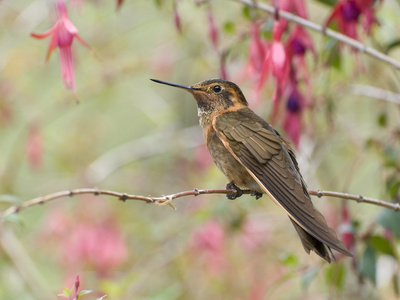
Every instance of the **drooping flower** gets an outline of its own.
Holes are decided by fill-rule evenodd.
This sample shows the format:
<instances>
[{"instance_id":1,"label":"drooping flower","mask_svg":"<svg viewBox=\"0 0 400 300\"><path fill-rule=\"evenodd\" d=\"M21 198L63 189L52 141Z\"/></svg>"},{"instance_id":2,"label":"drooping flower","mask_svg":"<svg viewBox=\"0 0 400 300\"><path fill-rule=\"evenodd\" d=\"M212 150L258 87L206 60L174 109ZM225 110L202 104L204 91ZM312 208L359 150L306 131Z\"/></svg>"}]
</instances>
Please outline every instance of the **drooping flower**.
<instances>
[{"instance_id":1,"label":"drooping flower","mask_svg":"<svg viewBox=\"0 0 400 300\"><path fill-rule=\"evenodd\" d=\"M278 9L290 12L295 14L302 18L307 18L307 14L305 5L304 0L279 0L278 3Z\"/></svg>"},{"instance_id":2,"label":"drooping flower","mask_svg":"<svg viewBox=\"0 0 400 300\"><path fill-rule=\"evenodd\" d=\"M303 109L306 105L306 101L298 89L297 82L292 74L289 86L289 97L286 104L285 117L284 115L283 127L288 136L289 136L296 146L298 146L300 140L302 125L301 118Z\"/></svg>"},{"instance_id":3,"label":"drooping flower","mask_svg":"<svg viewBox=\"0 0 400 300\"><path fill-rule=\"evenodd\" d=\"M210 9L208 12L208 18L209 36L211 41L214 48L217 49L218 43L218 30L215 24L213 13Z\"/></svg>"},{"instance_id":4,"label":"drooping flower","mask_svg":"<svg viewBox=\"0 0 400 300\"><path fill-rule=\"evenodd\" d=\"M326 26L330 25L335 20L339 31L352 38L357 39L357 26L361 16L363 19L363 27L367 34L370 34L371 28L377 21L375 17L374 4L374 0L339 0L333 9L331 14L328 18L326 22Z\"/></svg>"},{"instance_id":5,"label":"drooping flower","mask_svg":"<svg viewBox=\"0 0 400 300\"><path fill-rule=\"evenodd\" d=\"M289 12L294 14L302 18L307 19L307 14L305 5L304 0L278 0L277 5L277 9ZM288 21L284 19L282 19L278 21L280 21L282 26L285 31L288 25Z\"/></svg>"},{"instance_id":6,"label":"drooping flower","mask_svg":"<svg viewBox=\"0 0 400 300\"><path fill-rule=\"evenodd\" d=\"M222 51L219 56L220 56L220 74L222 79L227 80L228 80L228 74L226 66L227 51Z\"/></svg>"},{"instance_id":7,"label":"drooping flower","mask_svg":"<svg viewBox=\"0 0 400 300\"><path fill-rule=\"evenodd\" d=\"M251 25L250 35L249 52L250 63L249 66L251 70L250 71L251 73L255 73L260 74L262 69L263 64L265 59L265 47L268 45L260 39L260 25L254 22Z\"/></svg>"},{"instance_id":8,"label":"drooping flower","mask_svg":"<svg viewBox=\"0 0 400 300\"><path fill-rule=\"evenodd\" d=\"M81 44L90 49L90 46L78 35L78 31L77 29L68 18L66 7L63 0L57 0L56 4L57 20L56 24L48 31L42 34L31 33L31 36L35 38L42 39L51 35L51 38L46 57L47 62L52 52L58 47L60 51L61 70L62 78L65 87L74 91L75 92L76 90L73 61L71 47L75 37Z\"/></svg>"},{"instance_id":9,"label":"drooping flower","mask_svg":"<svg viewBox=\"0 0 400 300\"><path fill-rule=\"evenodd\" d=\"M265 80L267 74L271 71L272 75L276 78L276 84L274 93L273 98L273 103L276 104L278 99L280 99L288 79L290 66L288 57L285 46L281 40L283 32L283 28L280 21L275 21L273 28L273 41L271 45L267 50L263 64L260 77L258 88L261 88Z\"/></svg>"},{"instance_id":10,"label":"drooping flower","mask_svg":"<svg viewBox=\"0 0 400 300\"><path fill-rule=\"evenodd\" d=\"M117 10L119 10L123 2L123 0L117 0Z\"/></svg>"},{"instance_id":11,"label":"drooping flower","mask_svg":"<svg viewBox=\"0 0 400 300\"><path fill-rule=\"evenodd\" d=\"M350 213L347 205L345 201L342 204L341 212L342 216L342 220L340 225L339 226L338 230L340 234L341 238L341 239L344 243L349 251L353 251L355 246L355 241L354 230L351 222Z\"/></svg>"},{"instance_id":12,"label":"drooping flower","mask_svg":"<svg viewBox=\"0 0 400 300\"><path fill-rule=\"evenodd\" d=\"M174 2L173 8L174 22L175 26L177 30L180 34L182 33L181 22L179 13L177 8L177 4L175 0Z\"/></svg>"},{"instance_id":13,"label":"drooping flower","mask_svg":"<svg viewBox=\"0 0 400 300\"><path fill-rule=\"evenodd\" d=\"M290 57L297 56L304 56L307 50L310 50L316 56L316 52L314 48L312 39L311 38L307 32L299 25L295 25L293 30L290 33L287 42L287 50L288 54Z\"/></svg>"},{"instance_id":14,"label":"drooping flower","mask_svg":"<svg viewBox=\"0 0 400 300\"><path fill-rule=\"evenodd\" d=\"M311 38L305 30L299 25L295 25L295 26L289 35L286 46L287 52L291 62L293 70L294 68L297 74L302 73L300 76L296 76L300 79L304 79L308 87L311 96L311 87L309 81L309 74L308 69L305 58L307 51L311 51L316 59L317 55Z\"/></svg>"}]
</instances>

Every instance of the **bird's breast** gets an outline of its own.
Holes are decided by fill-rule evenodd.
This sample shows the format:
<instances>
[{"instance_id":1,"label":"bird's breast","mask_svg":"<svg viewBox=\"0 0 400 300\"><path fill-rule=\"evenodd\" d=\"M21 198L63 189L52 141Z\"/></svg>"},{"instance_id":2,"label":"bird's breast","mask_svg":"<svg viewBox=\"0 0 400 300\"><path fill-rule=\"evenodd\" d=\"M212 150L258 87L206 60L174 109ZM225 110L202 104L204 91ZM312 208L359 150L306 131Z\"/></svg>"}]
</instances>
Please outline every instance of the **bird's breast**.
<instances>
[{"instance_id":1,"label":"bird's breast","mask_svg":"<svg viewBox=\"0 0 400 300\"><path fill-rule=\"evenodd\" d=\"M217 167L223 172L230 182L234 182L235 185L241 188L249 189L255 192L264 193L258 184L250 174L238 161L229 151L224 145L217 135L214 129L208 129L208 131L204 132L206 140L207 147L212 158Z\"/></svg>"}]
</instances>

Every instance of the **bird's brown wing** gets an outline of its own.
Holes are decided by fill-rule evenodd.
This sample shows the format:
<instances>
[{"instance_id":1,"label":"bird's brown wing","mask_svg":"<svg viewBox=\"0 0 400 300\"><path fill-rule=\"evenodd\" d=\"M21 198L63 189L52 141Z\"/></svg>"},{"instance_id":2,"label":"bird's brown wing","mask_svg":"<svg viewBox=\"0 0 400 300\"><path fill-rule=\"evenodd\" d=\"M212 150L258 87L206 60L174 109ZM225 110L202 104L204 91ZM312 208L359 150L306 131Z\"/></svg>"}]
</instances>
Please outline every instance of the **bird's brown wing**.
<instances>
[{"instance_id":1,"label":"bird's brown wing","mask_svg":"<svg viewBox=\"0 0 400 300\"><path fill-rule=\"evenodd\" d=\"M309 233L313 237L330 247L344 254L351 256L343 242L339 240L335 232L327 224L322 214L314 207L300 173L292 149L287 150L284 145L285 143L270 125L248 108L235 111L225 112L214 119L213 126L222 142L234 157L243 165L262 188L291 218L299 235ZM314 249L306 246L302 238L303 245L307 252Z\"/></svg>"}]
</instances>

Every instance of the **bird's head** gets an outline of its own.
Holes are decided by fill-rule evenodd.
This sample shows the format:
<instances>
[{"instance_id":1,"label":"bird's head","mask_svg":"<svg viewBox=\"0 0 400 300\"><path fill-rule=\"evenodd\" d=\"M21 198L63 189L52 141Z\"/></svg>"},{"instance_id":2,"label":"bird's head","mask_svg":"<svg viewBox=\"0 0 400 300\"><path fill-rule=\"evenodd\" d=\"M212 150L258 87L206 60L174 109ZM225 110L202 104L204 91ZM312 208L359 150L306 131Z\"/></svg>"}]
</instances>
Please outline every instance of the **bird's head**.
<instances>
[{"instance_id":1,"label":"bird's head","mask_svg":"<svg viewBox=\"0 0 400 300\"><path fill-rule=\"evenodd\" d=\"M249 106L242 92L238 86L231 82L220 79L212 79L200 82L190 86L175 84L155 79L151 79L152 81L186 90L192 94L196 100L200 117L205 114L209 115L215 112L221 112L227 110L235 110Z\"/></svg>"}]
</instances>

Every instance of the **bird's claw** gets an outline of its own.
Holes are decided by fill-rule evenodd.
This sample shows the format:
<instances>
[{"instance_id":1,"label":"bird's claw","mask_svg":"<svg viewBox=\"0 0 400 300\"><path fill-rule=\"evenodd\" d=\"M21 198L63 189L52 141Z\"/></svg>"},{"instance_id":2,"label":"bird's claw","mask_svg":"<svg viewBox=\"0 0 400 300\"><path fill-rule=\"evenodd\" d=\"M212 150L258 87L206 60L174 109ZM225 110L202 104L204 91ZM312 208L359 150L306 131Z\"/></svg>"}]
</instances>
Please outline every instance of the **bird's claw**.
<instances>
[{"instance_id":1,"label":"bird's claw","mask_svg":"<svg viewBox=\"0 0 400 300\"><path fill-rule=\"evenodd\" d=\"M243 195L243 191L239 188L232 182L231 182L226 185L226 189L232 191L232 194L228 194L226 195L229 200L234 200L238 197L239 197Z\"/></svg>"},{"instance_id":2,"label":"bird's claw","mask_svg":"<svg viewBox=\"0 0 400 300\"><path fill-rule=\"evenodd\" d=\"M262 197L263 194L258 192L255 192L251 194L251 196L255 196L256 197L256 201L257 200Z\"/></svg>"}]
</instances>

